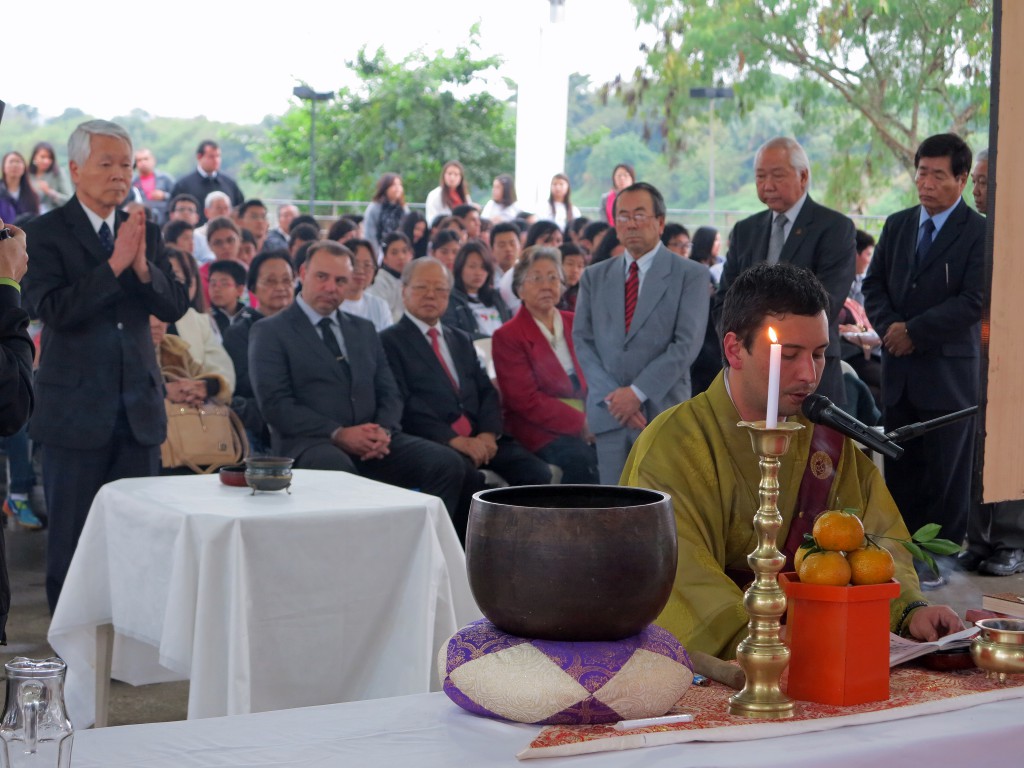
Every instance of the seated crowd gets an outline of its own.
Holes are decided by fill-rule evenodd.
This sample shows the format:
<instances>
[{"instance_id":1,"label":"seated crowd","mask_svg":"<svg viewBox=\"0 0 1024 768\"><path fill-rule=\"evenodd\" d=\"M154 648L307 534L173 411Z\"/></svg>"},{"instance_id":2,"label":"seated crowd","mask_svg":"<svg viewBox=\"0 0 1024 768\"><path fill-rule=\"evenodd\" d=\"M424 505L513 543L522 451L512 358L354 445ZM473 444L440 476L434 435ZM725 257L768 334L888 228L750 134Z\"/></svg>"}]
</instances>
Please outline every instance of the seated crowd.
<instances>
[{"instance_id":1,"label":"seated crowd","mask_svg":"<svg viewBox=\"0 0 1024 768\"><path fill-rule=\"evenodd\" d=\"M252 452L289 456L297 468L350 472L440 497L463 541L472 494L490 484L631 483L677 490L663 472L682 460L667 428L683 413L718 398L732 423L760 412L761 349L735 328L725 363L712 319L734 283L757 295L744 270L769 256L801 266L798 247L819 247L810 224L785 241L786 215L778 216L771 234L760 213L737 224L729 238L730 258L723 271L719 231L666 222L665 200L626 165L616 167L600 221L586 221L572 202L569 178L557 173L537 216L521 210L510 176L498 176L483 211L471 200L460 163L448 162L427 201L427 217L408 208L400 175L385 173L364 215L345 216L327 225L289 205L279 206L274 229L263 201L245 198L235 183L219 171L219 147L208 140L197 149L197 171L174 184L156 183L153 154L139 149L147 175L127 184L131 139L115 124L94 120L79 127L69 143L75 197L26 226L35 249L25 284L28 308L44 322L37 414L31 435L45 445L44 472L51 522L46 586L54 606L92 496L104 481L158 472L162 415L150 409L161 377L166 401L185 404L228 403L243 425ZM842 320L832 308L848 291L855 270L852 221L829 218L807 195L800 145L772 140L758 151L758 165L781 153L783 173L757 178L764 203L784 207L799 222L813 213L843 233L838 238L821 237L822 249L834 248L839 268L764 275L797 292L810 291L807 360L793 375L801 397L819 387L841 402L829 373L839 374L839 326L868 371L881 337L887 350L897 342L881 330L870 340L862 301L848 301ZM33 186L36 151L31 165L5 156L0 219L37 216L56 183ZM923 638L956 624L947 613L924 611L906 562L907 591L893 627ZM715 551L700 560L708 584L735 603L740 592L720 570L736 558ZM725 621L701 645L723 654L739 628ZM697 635L690 607L673 602L679 635ZM61 399L80 377L83 398L71 416ZM14 497L4 507L24 524L32 524L31 509ZM121 392L120 401L98 403L104 385ZM883 529L905 530L895 506ZM745 256L755 224L761 236L756 254ZM90 294L74 283L89 266ZM785 195L776 192L790 175L799 181ZM121 164L99 170L103 151ZM74 374L101 365L103 375ZM106 447L94 458L90 439Z\"/></svg>"},{"instance_id":2,"label":"seated crowd","mask_svg":"<svg viewBox=\"0 0 1024 768\"><path fill-rule=\"evenodd\" d=\"M557 173L538 217L520 209L511 175L496 177L485 218L468 193L462 165L445 163L438 188L429 194L426 216L407 207L400 175L384 173L366 213L323 223L288 204L278 207L276 227L270 228L268 207L259 199L246 199L235 182L221 172L217 143L204 140L196 151L196 172L175 182L156 168L156 159L147 148L134 152L136 171L129 194L117 207L127 211L142 206L149 221L162 225L161 255L186 291L187 312L173 321L150 315L150 332L168 403L228 403L241 421L251 453L283 453L295 458L295 466L341 469L437 494L444 500L462 538L472 494L488 484L598 483L597 455L585 413L586 379L573 349L572 321L581 275L610 224L585 220L571 201L568 177ZM74 188L65 183L51 146L40 144L28 165L15 152L4 158L5 182L0 198L6 220L24 222L67 201ZM23 525L35 520L24 495L15 500Z\"/></svg>"},{"instance_id":3,"label":"seated crowd","mask_svg":"<svg viewBox=\"0 0 1024 768\"><path fill-rule=\"evenodd\" d=\"M231 210L227 191L213 190L201 201L183 193L166 205L165 248L173 263L191 263L184 270L195 312L207 306L213 335L231 360L229 402L243 424L253 453L280 452L295 458L295 466L340 469L435 493L443 499L462 538L472 494L491 483L599 483L596 438L586 424L586 377L576 357L571 329L583 271L603 239L619 244L607 222L588 222L569 201L568 179L558 174L543 218L525 214L507 198L515 192L508 175L494 181L493 220L484 217L466 194L461 165L449 162L442 173L442 185L431 193L430 222L406 206L400 176L385 173L365 215L344 216L326 226L289 205L279 207L277 228L268 229L266 205L252 198ZM257 320L282 316L252 331ZM245 253L247 238L257 253ZM610 247L605 258L624 252ZM199 227L200 206L207 222Z\"/></svg>"},{"instance_id":4,"label":"seated crowd","mask_svg":"<svg viewBox=\"0 0 1024 768\"><path fill-rule=\"evenodd\" d=\"M219 172L219 147L206 140L197 149L197 172L175 183L155 169L155 158L146 148L136 151L137 172L124 207L142 201L151 219L163 222L163 248L176 277L187 286L189 309L183 317L166 325L154 319L154 339L167 335L183 340L191 361L183 367L203 371L206 398L228 401L244 425L252 453L275 451L292 454L298 467L323 465L310 439L289 443L292 435L339 445L344 458L327 463L373 475L376 464L394 449L392 432L423 438L450 449L446 456L459 466L459 491L445 495L461 536L471 494L490 480L514 484L551 482L553 468L562 482L599 482L596 437L587 424L587 380L573 344L573 317L585 268L625 253L615 221L616 198L636 180L629 165L617 165L601 222L587 220L572 203L568 177L557 173L539 215L527 214L517 202L512 176L498 175L483 210L470 199L462 165L452 160L443 166L439 185L428 195L426 217L409 209L399 174L384 174L364 215L343 216L327 226L289 204L278 206L276 227L270 228L267 205L257 199L245 199L235 182ZM369 376L347 351L337 357L354 411L336 414L334 428L320 435L288 408L280 408L280 386L293 385L286 402L314 411L325 407L260 354L250 353L250 331L257 321L277 315L294 302L312 318L311 304L303 299L311 262L326 260L328 252L348 263L323 302L321 315L367 320L374 333L365 337L381 373ZM708 226L697 230L692 248L688 229L670 221L659 234L666 249L710 268L709 290L713 293L720 237ZM691 363L701 391L721 367L713 324L708 323L700 356ZM29 215L42 211L40 195L51 188L21 165L21 208ZM62 179L48 144L33 151L33 162L48 159L52 185ZM339 432L363 424L378 427L376 440L365 435L355 444ZM385 477L409 487L433 487L403 470ZM606 483L619 474L623 456L604 474ZM710 231L715 247L700 250L706 233ZM348 339L334 326L343 351Z\"/></svg>"}]
</instances>

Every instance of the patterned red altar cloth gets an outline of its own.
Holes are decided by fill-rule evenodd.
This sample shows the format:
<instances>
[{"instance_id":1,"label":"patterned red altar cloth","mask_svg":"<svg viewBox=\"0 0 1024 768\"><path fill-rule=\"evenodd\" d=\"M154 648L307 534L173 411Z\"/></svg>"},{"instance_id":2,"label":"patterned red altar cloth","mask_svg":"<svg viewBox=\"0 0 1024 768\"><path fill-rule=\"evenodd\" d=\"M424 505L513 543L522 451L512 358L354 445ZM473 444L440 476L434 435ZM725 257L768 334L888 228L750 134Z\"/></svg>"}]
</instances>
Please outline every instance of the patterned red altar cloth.
<instances>
[{"instance_id":1,"label":"patterned red altar cloth","mask_svg":"<svg viewBox=\"0 0 1024 768\"><path fill-rule=\"evenodd\" d=\"M520 759L556 757L695 741L743 741L825 730L966 708L1000 700L1024 697L1024 676L1008 676L1005 686L987 678L981 669L952 672L936 672L914 667L898 667L891 671L889 700L845 707L797 701L797 713L793 718L773 721L735 717L728 714L728 698L735 692L717 682L705 687L691 686L668 714L691 713L694 722L618 732L609 725L575 726L546 726L528 747L516 756Z\"/></svg>"}]
</instances>

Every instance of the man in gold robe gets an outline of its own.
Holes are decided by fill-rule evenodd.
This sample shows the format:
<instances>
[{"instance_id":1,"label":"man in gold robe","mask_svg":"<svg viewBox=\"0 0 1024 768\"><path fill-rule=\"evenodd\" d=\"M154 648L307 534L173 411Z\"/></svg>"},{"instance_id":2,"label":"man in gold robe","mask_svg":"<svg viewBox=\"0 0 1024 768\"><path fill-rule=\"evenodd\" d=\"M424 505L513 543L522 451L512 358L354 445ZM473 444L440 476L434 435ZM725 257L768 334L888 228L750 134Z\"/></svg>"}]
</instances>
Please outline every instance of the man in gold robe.
<instances>
[{"instance_id":1,"label":"man in gold robe","mask_svg":"<svg viewBox=\"0 0 1024 768\"><path fill-rule=\"evenodd\" d=\"M726 366L707 391L661 414L642 434L632 449L620 483L661 490L672 495L678 532L679 560L672 596L656 623L672 631L688 649L733 659L738 642L746 636L748 618L742 604L743 592L734 579L737 571L750 571L745 558L757 546L752 521L758 506L759 466L747 431L736 423L766 419L770 325L783 345L778 415L802 424L780 464L778 505L784 521L777 540L784 543L796 516L813 516L827 507L862 509L865 531L876 536L906 539L910 536L877 468L848 438L837 439L837 461L811 446L817 427L801 415L801 402L818 387L828 344L828 294L811 272L785 264L760 264L744 272L730 288L721 319ZM947 606L929 606L922 597L909 553L893 539L878 539L894 556L902 594L891 603L891 631L930 641L963 627L958 616ZM801 509L802 485L809 473L825 481L820 508Z\"/></svg>"}]
</instances>

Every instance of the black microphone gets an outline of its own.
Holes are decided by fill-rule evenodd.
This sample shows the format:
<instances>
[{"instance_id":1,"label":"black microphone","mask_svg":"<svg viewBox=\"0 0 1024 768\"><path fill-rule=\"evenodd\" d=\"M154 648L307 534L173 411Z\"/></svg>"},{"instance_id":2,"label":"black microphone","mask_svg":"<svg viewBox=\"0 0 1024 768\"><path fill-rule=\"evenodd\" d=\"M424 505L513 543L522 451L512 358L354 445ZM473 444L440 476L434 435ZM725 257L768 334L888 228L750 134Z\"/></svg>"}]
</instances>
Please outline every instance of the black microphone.
<instances>
[{"instance_id":1,"label":"black microphone","mask_svg":"<svg viewBox=\"0 0 1024 768\"><path fill-rule=\"evenodd\" d=\"M886 436L862 423L842 410L823 395L812 394L803 399L802 410L804 415L814 423L824 425L836 430L875 451L895 460L902 456L904 449L890 441Z\"/></svg>"}]
</instances>

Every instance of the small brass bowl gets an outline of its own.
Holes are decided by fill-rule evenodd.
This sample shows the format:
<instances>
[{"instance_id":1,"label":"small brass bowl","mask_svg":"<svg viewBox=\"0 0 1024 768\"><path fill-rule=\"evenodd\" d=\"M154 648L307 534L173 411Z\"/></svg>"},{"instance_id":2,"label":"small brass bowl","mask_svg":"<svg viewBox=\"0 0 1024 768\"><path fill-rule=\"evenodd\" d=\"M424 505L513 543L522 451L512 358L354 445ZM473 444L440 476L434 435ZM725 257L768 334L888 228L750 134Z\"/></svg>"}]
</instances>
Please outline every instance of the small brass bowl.
<instances>
[{"instance_id":1,"label":"small brass bowl","mask_svg":"<svg viewBox=\"0 0 1024 768\"><path fill-rule=\"evenodd\" d=\"M289 494L292 477L291 469L294 459L287 457L261 456L254 456L246 459L245 481L248 486L253 489L253 496L258 491L272 491L287 490Z\"/></svg>"},{"instance_id":2,"label":"small brass bowl","mask_svg":"<svg viewBox=\"0 0 1024 768\"><path fill-rule=\"evenodd\" d=\"M1001 683L1005 683L1007 674L1024 673L1024 619L984 619L975 623L982 631L971 643L971 655L976 665L985 670L987 678L997 678Z\"/></svg>"}]
</instances>

